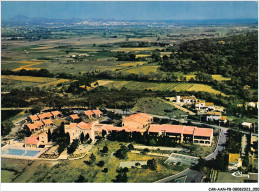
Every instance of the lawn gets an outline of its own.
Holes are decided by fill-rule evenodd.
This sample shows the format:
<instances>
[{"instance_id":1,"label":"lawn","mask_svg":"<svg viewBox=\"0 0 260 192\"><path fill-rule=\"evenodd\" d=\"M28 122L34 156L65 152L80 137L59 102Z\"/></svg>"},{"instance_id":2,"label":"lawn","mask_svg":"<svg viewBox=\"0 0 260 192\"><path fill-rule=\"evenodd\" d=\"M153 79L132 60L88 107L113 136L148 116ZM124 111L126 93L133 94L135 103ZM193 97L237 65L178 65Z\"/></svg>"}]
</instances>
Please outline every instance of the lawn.
<instances>
[{"instance_id":1,"label":"lawn","mask_svg":"<svg viewBox=\"0 0 260 192\"><path fill-rule=\"evenodd\" d=\"M231 172L218 172L218 177L216 183L243 183L243 181L245 178L245 177L243 178L239 177L235 177L231 175Z\"/></svg>"},{"instance_id":2,"label":"lawn","mask_svg":"<svg viewBox=\"0 0 260 192\"><path fill-rule=\"evenodd\" d=\"M165 83L157 82L159 83L153 82L147 82L127 81L114 81L112 82L105 85L105 86L109 88L115 88L120 89L123 87L124 87L131 90L143 90L162 91L173 91L175 90L176 92L185 91L202 91L217 94L223 94L221 95L225 96L225 94L212 88L211 86L202 84L192 83Z\"/></svg>"},{"instance_id":3,"label":"lawn","mask_svg":"<svg viewBox=\"0 0 260 192\"><path fill-rule=\"evenodd\" d=\"M11 183L14 178L15 178L16 174L14 171L2 170L1 171L1 182L4 183Z\"/></svg>"}]
</instances>

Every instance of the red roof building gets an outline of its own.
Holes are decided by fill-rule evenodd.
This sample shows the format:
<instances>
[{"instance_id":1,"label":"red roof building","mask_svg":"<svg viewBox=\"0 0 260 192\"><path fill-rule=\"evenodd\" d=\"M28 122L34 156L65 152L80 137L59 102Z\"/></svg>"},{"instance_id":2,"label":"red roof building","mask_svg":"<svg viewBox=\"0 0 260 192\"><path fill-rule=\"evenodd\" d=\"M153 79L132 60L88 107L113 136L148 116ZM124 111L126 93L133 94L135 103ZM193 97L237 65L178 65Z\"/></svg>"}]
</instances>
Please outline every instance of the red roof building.
<instances>
[{"instance_id":1,"label":"red roof building","mask_svg":"<svg viewBox=\"0 0 260 192\"><path fill-rule=\"evenodd\" d=\"M90 110L86 110L88 111L84 111L85 115L88 115L86 116L90 117L95 114Z\"/></svg>"},{"instance_id":2,"label":"red roof building","mask_svg":"<svg viewBox=\"0 0 260 192\"><path fill-rule=\"evenodd\" d=\"M80 117L76 114L71 115L69 116L74 120L80 119Z\"/></svg>"},{"instance_id":3,"label":"red roof building","mask_svg":"<svg viewBox=\"0 0 260 192\"><path fill-rule=\"evenodd\" d=\"M196 127L194 131L194 136L205 137L211 137L213 134L213 129L207 128L198 128Z\"/></svg>"},{"instance_id":4,"label":"red roof building","mask_svg":"<svg viewBox=\"0 0 260 192\"><path fill-rule=\"evenodd\" d=\"M33 122L39 120L39 117L36 115L32 115L34 116L30 116L29 119Z\"/></svg>"},{"instance_id":5,"label":"red roof building","mask_svg":"<svg viewBox=\"0 0 260 192\"><path fill-rule=\"evenodd\" d=\"M77 124L77 128L78 127L81 129L86 129L84 130L88 129L91 129L92 125L91 123L90 123L81 122Z\"/></svg>"},{"instance_id":6,"label":"red roof building","mask_svg":"<svg viewBox=\"0 0 260 192\"><path fill-rule=\"evenodd\" d=\"M38 136L34 135L30 136L25 142L25 144L33 145L37 145L39 141L38 138Z\"/></svg>"}]
</instances>

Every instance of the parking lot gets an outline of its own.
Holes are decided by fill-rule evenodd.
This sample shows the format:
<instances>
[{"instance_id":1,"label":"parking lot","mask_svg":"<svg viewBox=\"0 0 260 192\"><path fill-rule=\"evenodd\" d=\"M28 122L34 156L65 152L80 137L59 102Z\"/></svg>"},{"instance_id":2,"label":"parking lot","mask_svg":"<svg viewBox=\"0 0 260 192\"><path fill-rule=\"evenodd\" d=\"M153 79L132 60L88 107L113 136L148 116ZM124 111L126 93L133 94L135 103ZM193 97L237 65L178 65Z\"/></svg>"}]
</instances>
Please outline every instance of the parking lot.
<instances>
[{"instance_id":1,"label":"parking lot","mask_svg":"<svg viewBox=\"0 0 260 192\"><path fill-rule=\"evenodd\" d=\"M194 157L180 154L174 153L172 153L169 158L164 162L167 164L178 165L185 164L190 165L194 165L198 163L198 159L199 159L198 157Z\"/></svg>"}]
</instances>

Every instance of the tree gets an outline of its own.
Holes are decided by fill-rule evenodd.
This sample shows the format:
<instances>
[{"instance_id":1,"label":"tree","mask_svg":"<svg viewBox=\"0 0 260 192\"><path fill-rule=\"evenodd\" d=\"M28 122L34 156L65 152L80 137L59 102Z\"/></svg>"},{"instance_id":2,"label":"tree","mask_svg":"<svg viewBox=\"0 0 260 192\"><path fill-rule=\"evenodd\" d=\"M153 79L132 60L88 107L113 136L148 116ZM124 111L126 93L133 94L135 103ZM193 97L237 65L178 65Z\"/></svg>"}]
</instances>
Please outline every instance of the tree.
<instances>
[{"instance_id":1,"label":"tree","mask_svg":"<svg viewBox=\"0 0 260 192\"><path fill-rule=\"evenodd\" d=\"M127 156L127 151L128 151L127 147L122 145L121 148L116 151L116 153L114 153L115 156L120 159L125 159Z\"/></svg>"},{"instance_id":2,"label":"tree","mask_svg":"<svg viewBox=\"0 0 260 192\"><path fill-rule=\"evenodd\" d=\"M74 139L72 143L68 148L68 150L67 148L68 154L72 154L77 148L78 147L78 143L79 143L77 139Z\"/></svg>"},{"instance_id":3,"label":"tree","mask_svg":"<svg viewBox=\"0 0 260 192\"><path fill-rule=\"evenodd\" d=\"M156 161L154 158L152 160L148 160L147 163L148 168L152 170L156 170L157 166Z\"/></svg>"},{"instance_id":4,"label":"tree","mask_svg":"<svg viewBox=\"0 0 260 192\"><path fill-rule=\"evenodd\" d=\"M129 152L130 151L134 149L134 148L133 144L129 144L128 147Z\"/></svg>"},{"instance_id":5,"label":"tree","mask_svg":"<svg viewBox=\"0 0 260 192\"><path fill-rule=\"evenodd\" d=\"M48 141L49 143L52 139L52 135L50 129L48 129L48 134L47 132L48 137Z\"/></svg>"},{"instance_id":6,"label":"tree","mask_svg":"<svg viewBox=\"0 0 260 192\"><path fill-rule=\"evenodd\" d=\"M108 168L104 168L102 171L102 172L107 173L108 172Z\"/></svg>"},{"instance_id":7,"label":"tree","mask_svg":"<svg viewBox=\"0 0 260 192\"><path fill-rule=\"evenodd\" d=\"M105 145L101 151L103 153L107 153L108 151L108 147L106 146Z\"/></svg>"},{"instance_id":8,"label":"tree","mask_svg":"<svg viewBox=\"0 0 260 192\"><path fill-rule=\"evenodd\" d=\"M4 136L8 135L11 131L11 130L14 126L15 125L11 122L13 121L7 120L6 120L2 122L1 125L1 135Z\"/></svg>"},{"instance_id":9,"label":"tree","mask_svg":"<svg viewBox=\"0 0 260 192\"><path fill-rule=\"evenodd\" d=\"M27 137L31 136L31 132L28 127L24 126L26 127L24 127L17 132L17 138L20 139L24 139L24 137Z\"/></svg>"},{"instance_id":10,"label":"tree","mask_svg":"<svg viewBox=\"0 0 260 192\"><path fill-rule=\"evenodd\" d=\"M32 114L39 113L40 113L43 108L44 108L44 104L40 102L32 106L31 112Z\"/></svg>"},{"instance_id":11,"label":"tree","mask_svg":"<svg viewBox=\"0 0 260 192\"><path fill-rule=\"evenodd\" d=\"M97 164L97 166L102 167L104 166L104 161L99 161Z\"/></svg>"},{"instance_id":12,"label":"tree","mask_svg":"<svg viewBox=\"0 0 260 192\"><path fill-rule=\"evenodd\" d=\"M96 160L96 156L92 153L89 159L90 159L91 164L92 163Z\"/></svg>"},{"instance_id":13,"label":"tree","mask_svg":"<svg viewBox=\"0 0 260 192\"><path fill-rule=\"evenodd\" d=\"M84 176L80 175L79 178L74 182L78 183L82 183L86 181L85 180Z\"/></svg>"},{"instance_id":14,"label":"tree","mask_svg":"<svg viewBox=\"0 0 260 192\"><path fill-rule=\"evenodd\" d=\"M102 130L102 137L104 138L107 133L105 130Z\"/></svg>"},{"instance_id":15,"label":"tree","mask_svg":"<svg viewBox=\"0 0 260 192\"><path fill-rule=\"evenodd\" d=\"M86 140L84 141L88 141L89 137L89 134L88 133L86 134L84 139Z\"/></svg>"},{"instance_id":16,"label":"tree","mask_svg":"<svg viewBox=\"0 0 260 192\"><path fill-rule=\"evenodd\" d=\"M80 136L81 145L84 141L84 136L83 131Z\"/></svg>"}]
</instances>

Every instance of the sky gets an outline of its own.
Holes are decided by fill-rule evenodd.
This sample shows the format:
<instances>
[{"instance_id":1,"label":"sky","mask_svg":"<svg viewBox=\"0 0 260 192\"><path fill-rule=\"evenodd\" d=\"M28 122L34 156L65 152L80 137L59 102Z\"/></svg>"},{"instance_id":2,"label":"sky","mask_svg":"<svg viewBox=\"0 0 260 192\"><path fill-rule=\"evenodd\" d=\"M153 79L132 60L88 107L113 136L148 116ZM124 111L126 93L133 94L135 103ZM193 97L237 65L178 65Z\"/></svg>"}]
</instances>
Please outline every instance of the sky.
<instances>
[{"instance_id":1,"label":"sky","mask_svg":"<svg viewBox=\"0 0 260 192\"><path fill-rule=\"evenodd\" d=\"M120 2L116 1L111 1L107 2L101 1L45 1L46 2L38 1L2 1L1 6L1 15L2 19L8 19L18 15L24 15L32 18L37 17L54 18L58 19L81 18L83 19L92 18L115 19L120 20L182 20L205 19L227 19L250 18L258 18L258 6L256 1L226 1L222 2L212 1L188 1L184 2L176 1L133 1Z\"/></svg>"}]
</instances>

